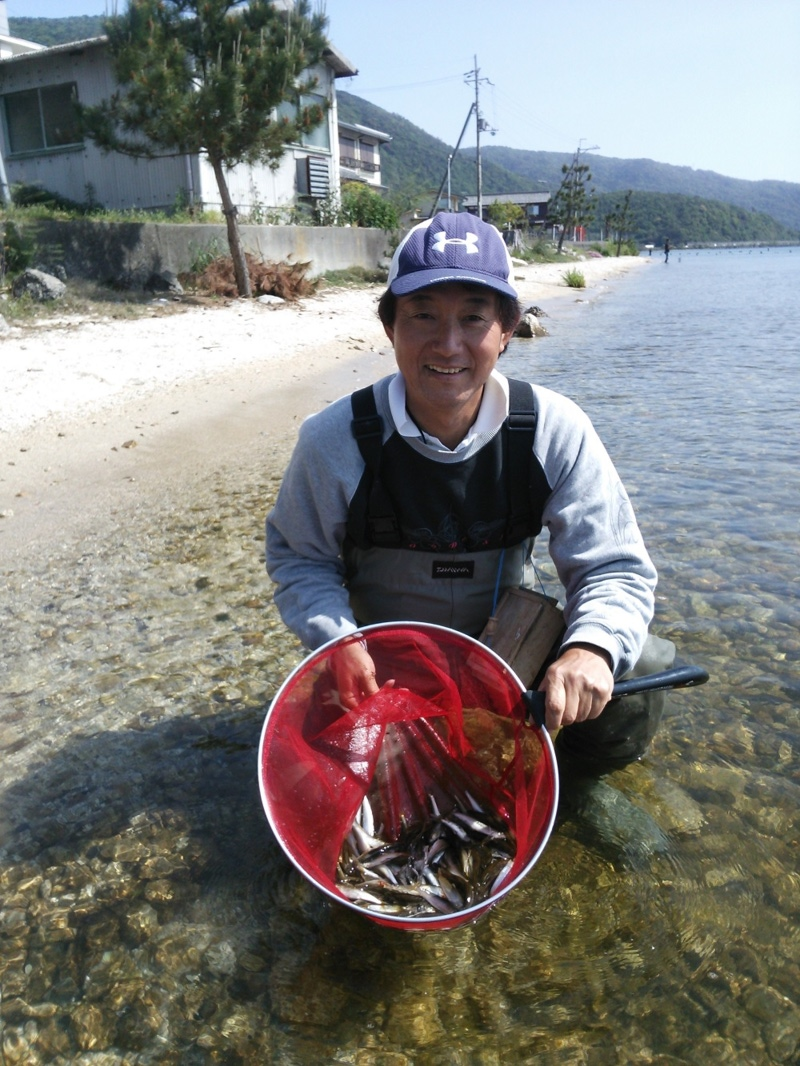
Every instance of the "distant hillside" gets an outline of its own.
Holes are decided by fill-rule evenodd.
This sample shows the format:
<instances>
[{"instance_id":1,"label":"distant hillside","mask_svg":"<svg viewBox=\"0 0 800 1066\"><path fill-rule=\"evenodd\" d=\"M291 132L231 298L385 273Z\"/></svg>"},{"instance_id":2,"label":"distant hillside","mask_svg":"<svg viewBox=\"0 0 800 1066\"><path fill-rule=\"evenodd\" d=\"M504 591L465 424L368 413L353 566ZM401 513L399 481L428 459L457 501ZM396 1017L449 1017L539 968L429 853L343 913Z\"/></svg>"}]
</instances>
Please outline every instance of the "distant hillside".
<instances>
[{"instance_id":1,"label":"distant hillside","mask_svg":"<svg viewBox=\"0 0 800 1066\"><path fill-rule=\"evenodd\" d=\"M633 192L630 207L631 220L630 235L640 244L652 243L661 246L667 236L674 245L687 243L704 244L797 242L800 234L787 228L767 214L750 211L721 201L674 193ZM597 230L621 198L620 193L599 194L595 221L590 230Z\"/></svg>"},{"instance_id":2,"label":"distant hillside","mask_svg":"<svg viewBox=\"0 0 800 1066\"><path fill-rule=\"evenodd\" d=\"M710 171L659 163L646 159L625 160L592 153L585 157L590 166L595 190L600 193L629 189L652 192L675 193L721 201L752 211L768 214L793 231L800 231L800 184L776 181L749 181L727 177ZM519 175L527 181L539 179L558 185L561 164L569 161L570 156L558 153L527 151L487 145L482 157Z\"/></svg>"},{"instance_id":3,"label":"distant hillside","mask_svg":"<svg viewBox=\"0 0 800 1066\"><path fill-rule=\"evenodd\" d=\"M403 117L385 110L345 91L337 90L338 115L343 121L361 124L390 134L393 139L391 143L381 147L381 169L383 182L394 192L420 192L430 190L433 196L446 174L448 157L453 147L422 130ZM493 193L535 191L535 185L497 163L483 158L482 175L484 189ZM466 153L454 160L451 169L451 188L454 194L476 194L475 149L470 156Z\"/></svg>"},{"instance_id":4,"label":"distant hillside","mask_svg":"<svg viewBox=\"0 0 800 1066\"><path fill-rule=\"evenodd\" d=\"M792 240L800 233L800 184L772 181L751 182L730 178L711 172L657 163L650 160L624 160L592 154L587 156L597 193L620 194L628 189L649 193L680 194L671 204L637 196L642 233L654 233L668 218L676 222L672 240L682 240L690 219L700 224L705 236L685 237L690 240ZM406 120L350 93L337 92L341 117L392 134L393 142L381 150L384 181L393 191L439 187L451 147ZM571 160L571 154L517 150L486 144L482 147L483 191L487 194L549 190L554 192L561 180L561 165ZM452 191L475 194L474 148L460 151L452 166ZM745 219L739 209L726 213L707 207L701 212L686 201L699 199L708 202L717 201L771 218ZM715 234L708 237L710 219L715 219ZM654 211L653 217L643 215L646 205ZM740 236L722 236L735 230Z\"/></svg>"},{"instance_id":5,"label":"distant hillside","mask_svg":"<svg viewBox=\"0 0 800 1066\"><path fill-rule=\"evenodd\" d=\"M74 16L73 17L53 18L9 17L9 28L13 36L50 47L54 45L101 36L103 32L103 16Z\"/></svg>"}]
</instances>

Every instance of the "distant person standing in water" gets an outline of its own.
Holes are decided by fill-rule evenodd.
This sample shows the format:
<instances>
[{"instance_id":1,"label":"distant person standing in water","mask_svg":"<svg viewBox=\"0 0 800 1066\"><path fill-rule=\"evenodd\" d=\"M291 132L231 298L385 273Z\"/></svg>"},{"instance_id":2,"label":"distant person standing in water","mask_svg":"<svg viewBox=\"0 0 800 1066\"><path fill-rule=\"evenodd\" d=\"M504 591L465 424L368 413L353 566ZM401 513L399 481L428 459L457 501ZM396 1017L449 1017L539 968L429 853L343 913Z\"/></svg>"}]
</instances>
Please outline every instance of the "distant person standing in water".
<instances>
[{"instance_id":1,"label":"distant person standing in water","mask_svg":"<svg viewBox=\"0 0 800 1066\"><path fill-rule=\"evenodd\" d=\"M668 262L669 258L670 248L670 242L668 237L664 244L665 262Z\"/></svg>"}]
</instances>

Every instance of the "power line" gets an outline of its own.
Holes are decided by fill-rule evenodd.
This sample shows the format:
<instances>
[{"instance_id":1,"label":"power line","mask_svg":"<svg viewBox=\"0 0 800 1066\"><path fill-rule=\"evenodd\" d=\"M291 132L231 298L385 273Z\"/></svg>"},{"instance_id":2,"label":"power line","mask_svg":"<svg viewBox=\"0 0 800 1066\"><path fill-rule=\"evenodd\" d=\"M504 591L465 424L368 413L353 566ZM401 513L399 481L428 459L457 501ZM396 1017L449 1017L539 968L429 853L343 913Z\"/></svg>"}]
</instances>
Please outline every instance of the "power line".
<instances>
[{"instance_id":1,"label":"power line","mask_svg":"<svg viewBox=\"0 0 800 1066\"><path fill-rule=\"evenodd\" d=\"M365 87L359 86L359 91L364 93L368 92L373 93L428 87L435 85L458 81L461 81L463 76L459 74L442 78L427 81L378 87Z\"/></svg>"},{"instance_id":2,"label":"power line","mask_svg":"<svg viewBox=\"0 0 800 1066\"><path fill-rule=\"evenodd\" d=\"M529 109L520 107L516 98L505 93L497 87L495 93L502 107L512 118L516 126L525 130L530 129L537 137L546 134L568 143L574 143L574 136L552 126L535 117Z\"/></svg>"}]
</instances>

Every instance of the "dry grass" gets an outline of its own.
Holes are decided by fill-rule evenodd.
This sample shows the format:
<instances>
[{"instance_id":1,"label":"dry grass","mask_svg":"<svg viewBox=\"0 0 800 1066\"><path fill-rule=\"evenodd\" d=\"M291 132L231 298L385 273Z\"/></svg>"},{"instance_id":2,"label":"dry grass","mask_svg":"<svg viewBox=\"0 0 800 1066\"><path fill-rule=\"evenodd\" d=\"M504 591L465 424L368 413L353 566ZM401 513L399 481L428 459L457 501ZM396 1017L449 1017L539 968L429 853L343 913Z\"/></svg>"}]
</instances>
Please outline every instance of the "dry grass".
<instances>
[{"instance_id":1,"label":"dry grass","mask_svg":"<svg viewBox=\"0 0 800 1066\"><path fill-rule=\"evenodd\" d=\"M220 302L215 298L204 298L202 294L185 294L181 296L167 296L154 299L152 293L134 290L119 291L109 286L77 278L70 278L65 293L61 299L50 301L37 301L28 296L12 298L9 284L0 289L0 314L11 327L26 329L38 329L50 327L68 328L89 321L121 320L149 317L155 314L172 314L194 306Z\"/></svg>"},{"instance_id":2,"label":"dry grass","mask_svg":"<svg viewBox=\"0 0 800 1066\"><path fill-rule=\"evenodd\" d=\"M0 291L0 314L12 327L36 329L47 327L67 328L88 321L137 318L145 316L174 314L191 307L204 306L221 306L238 297L231 257L223 256L210 262L200 274L182 276L181 281L186 291L181 295L166 293L156 296L142 289L122 289L75 277L69 279L64 297L51 301L36 301L28 296L12 298L10 283L5 284ZM247 254L253 295L271 294L292 302L314 294L319 283L306 277L309 263L266 263Z\"/></svg>"},{"instance_id":3,"label":"dry grass","mask_svg":"<svg viewBox=\"0 0 800 1066\"><path fill-rule=\"evenodd\" d=\"M317 288L317 282L306 277L310 263L270 263L259 260L247 253L246 257L253 295L274 295L291 302L313 295ZM231 257L221 256L210 262L198 276L181 282L190 285L197 291L212 295L235 298L237 290Z\"/></svg>"}]
</instances>

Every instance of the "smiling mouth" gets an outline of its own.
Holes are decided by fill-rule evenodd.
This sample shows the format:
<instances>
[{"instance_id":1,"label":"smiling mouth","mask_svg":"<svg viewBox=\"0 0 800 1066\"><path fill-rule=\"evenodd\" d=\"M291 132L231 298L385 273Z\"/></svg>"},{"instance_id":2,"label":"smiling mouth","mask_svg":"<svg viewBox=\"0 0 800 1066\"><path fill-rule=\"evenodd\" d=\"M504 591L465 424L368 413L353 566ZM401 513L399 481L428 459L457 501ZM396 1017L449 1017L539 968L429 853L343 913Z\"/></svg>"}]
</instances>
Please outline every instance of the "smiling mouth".
<instances>
[{"instance_id":1,"label":"smiling mouth","mask_svg":"<svg viewBox=\"0 0 800 1066\"><path fill-rule=\"evenodd\" d=\"M463 372L465 368L457 367L459 368L444 368L428 364L426 365L426 369L437 374L446 375L455 375Z\"/></svg>"}]
</instances>

